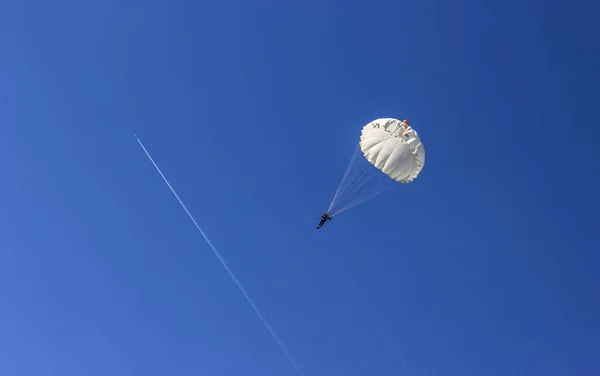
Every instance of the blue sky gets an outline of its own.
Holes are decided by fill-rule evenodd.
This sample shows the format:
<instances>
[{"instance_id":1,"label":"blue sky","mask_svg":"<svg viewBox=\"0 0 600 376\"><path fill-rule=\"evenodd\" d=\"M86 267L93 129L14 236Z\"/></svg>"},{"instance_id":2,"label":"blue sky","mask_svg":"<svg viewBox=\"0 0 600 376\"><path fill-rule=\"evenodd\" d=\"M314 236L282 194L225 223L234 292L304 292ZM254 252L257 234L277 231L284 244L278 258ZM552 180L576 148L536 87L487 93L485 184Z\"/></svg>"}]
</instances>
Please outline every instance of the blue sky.
<instances>
[{"instance_id":1,"label":"blue sky","mask_svg":"<svg viewBox=\"0 0 600 376\"><path fill-rule=\"evenodd\" d=\"M494 375L597 375L600 371L599 237L600 177L596 107L600 94L597 6L589 2L506 1L502 2L425 0L421 2L275 1L182 2L178 1L78 2L11 1L0 4L0 161L3 177L0 192L0 375L38 375L294 375L293 369L132 138L136 131L307 376L353 375L467 376ZM330 201L365 123L380 117L408 118L420 134L427 149L427 162L419 179L349 210L317 232L314 228Z\"/></svg>"}]
</instances>

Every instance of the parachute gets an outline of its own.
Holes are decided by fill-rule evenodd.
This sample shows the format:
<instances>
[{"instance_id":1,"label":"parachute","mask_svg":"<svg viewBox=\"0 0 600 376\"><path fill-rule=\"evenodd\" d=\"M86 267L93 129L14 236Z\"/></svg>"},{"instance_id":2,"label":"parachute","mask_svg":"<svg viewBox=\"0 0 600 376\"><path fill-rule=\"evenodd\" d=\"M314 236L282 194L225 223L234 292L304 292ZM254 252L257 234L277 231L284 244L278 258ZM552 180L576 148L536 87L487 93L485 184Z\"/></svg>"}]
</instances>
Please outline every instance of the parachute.
<instances>
[{"instance_id":1,"label":"parachute","mask_svg":"<svg viewBox=\"0 0 600 376\"><path fill-rule=\"evenodd\" d=\"M393 118L381 118L372 121L363 127L359 142L340 182L327 212L332 217L378 195L395 187L400 183L408 183L417 178L425 164L425 150L418 134L409 124L408 120L401 121Z\"/></svg>"}]
</instances>

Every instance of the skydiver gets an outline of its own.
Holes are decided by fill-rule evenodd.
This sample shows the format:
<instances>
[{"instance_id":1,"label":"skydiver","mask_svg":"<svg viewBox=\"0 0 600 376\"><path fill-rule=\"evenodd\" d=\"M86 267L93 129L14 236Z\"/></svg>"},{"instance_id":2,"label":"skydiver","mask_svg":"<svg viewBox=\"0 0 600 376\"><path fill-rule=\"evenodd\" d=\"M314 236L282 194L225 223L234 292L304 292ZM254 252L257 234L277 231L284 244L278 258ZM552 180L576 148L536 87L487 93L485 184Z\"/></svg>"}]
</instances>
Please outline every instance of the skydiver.
<instances>
[{"instance_id":1,"label":"skydiver","mask_svg":"<svg viewBox=\"0 0 600 376\"><path fill-rule=\"evenodd\" d=\"M324 213L321 218L319 225L317 226L317 230L318 229L323 226L324 223L328 220L332 220L332 217L327 214L329 213Z\"/></svg>"}]
</instances>

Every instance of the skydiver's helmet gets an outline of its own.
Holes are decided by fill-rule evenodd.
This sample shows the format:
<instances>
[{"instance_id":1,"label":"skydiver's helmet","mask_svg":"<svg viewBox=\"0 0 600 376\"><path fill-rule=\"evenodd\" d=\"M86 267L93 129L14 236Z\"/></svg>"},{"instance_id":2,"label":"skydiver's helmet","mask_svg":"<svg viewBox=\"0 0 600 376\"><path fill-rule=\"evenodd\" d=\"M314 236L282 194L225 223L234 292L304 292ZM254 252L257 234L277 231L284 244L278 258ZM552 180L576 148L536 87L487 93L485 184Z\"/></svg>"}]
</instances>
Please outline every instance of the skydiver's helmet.
<instances>
[{"instance_id":1,"label":"skydiver's helmet","mask_svg":"<svg viewBox=\"0 0 600 376\"><path fill-rule=\"evenodd\" d=\"M408 125L409 124L409 120L408 119L404 119L403 122L404 123Z\"/></svg>"}]
</instances>

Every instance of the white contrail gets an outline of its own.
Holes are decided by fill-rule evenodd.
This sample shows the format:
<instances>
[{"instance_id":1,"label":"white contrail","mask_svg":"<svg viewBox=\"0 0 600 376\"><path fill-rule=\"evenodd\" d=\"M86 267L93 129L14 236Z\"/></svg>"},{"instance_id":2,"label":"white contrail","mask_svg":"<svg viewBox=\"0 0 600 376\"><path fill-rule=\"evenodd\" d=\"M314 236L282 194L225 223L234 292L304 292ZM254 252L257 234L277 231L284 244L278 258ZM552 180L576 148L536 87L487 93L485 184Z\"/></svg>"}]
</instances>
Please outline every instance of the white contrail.
<instances>
[{"instance_id":1,"label":"white contrail","mask_svg":"<svg viewBox=\"0 0 600 376\"><path fill-rule=\"evenodd\" d=\"M260 312L246 290L228 266L216 248L196 221L158 166L153 159L138 137L134 133L134 136L151 162L175 197L190 219L209 245L213 252L246 299L275 341L291 363L298 375L302 375L298 365L291 355L289 351L272 327L269 324L264 316Z\"/></svg>"}]
</instances>

